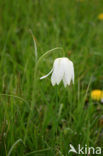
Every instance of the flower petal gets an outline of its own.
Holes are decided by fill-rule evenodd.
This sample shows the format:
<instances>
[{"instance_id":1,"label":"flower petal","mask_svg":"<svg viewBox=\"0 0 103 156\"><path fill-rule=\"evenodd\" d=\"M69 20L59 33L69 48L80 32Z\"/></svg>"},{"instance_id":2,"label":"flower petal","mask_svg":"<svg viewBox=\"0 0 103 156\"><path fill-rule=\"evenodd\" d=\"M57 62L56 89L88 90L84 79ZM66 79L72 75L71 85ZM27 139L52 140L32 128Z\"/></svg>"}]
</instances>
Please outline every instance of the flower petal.
<instances>
[{"instance_id":1,"label":"flower petal","mask_svg":"<svg viewBox=\"0 0 103 156\"><path fill-rule=\"evenodd\" d=\"M74 83L74 69L72 61L68 60L70 59L64 58L66 59L62 61L62 66L64 66L64 74L63 81L65 86L68 85L70 85L71 79Z\"/></svg>"},{"instance_id":2,"label":"flower petal","mask_svg":"<svg viewBox=\"0 0 103 156\"><path fill-rule=\"evenodd\" d=\"M53 72L53 67L50 72L46 75L41 77L40 79L43 79L47 77Z\"/></svg>"},{"instance_id":3,"label":"flower petal","mask_svg":"<svg viewBox=\"0 0 103 156\"><path fill-rule=\"evenodd\" d=\"M53 72L51 77L51 81L53 85L57 84L58 85L60 83L63 78L63 76L64 72L63 67L61 63L61 58L57 59L54 61L53 69Z\"/></svg>"}]
</instances>

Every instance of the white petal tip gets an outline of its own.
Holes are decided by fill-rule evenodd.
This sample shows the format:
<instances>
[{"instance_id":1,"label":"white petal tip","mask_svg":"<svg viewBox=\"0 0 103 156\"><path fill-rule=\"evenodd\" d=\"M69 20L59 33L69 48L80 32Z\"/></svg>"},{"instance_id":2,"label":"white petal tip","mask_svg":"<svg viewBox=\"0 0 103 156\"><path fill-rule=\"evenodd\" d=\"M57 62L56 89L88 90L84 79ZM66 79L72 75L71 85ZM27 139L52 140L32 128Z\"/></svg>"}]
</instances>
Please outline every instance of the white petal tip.
<instances>
[{"instance_id":1,"label":"white petal tip","mask_svg":"<svg viewBox=\"0 0 103 156\"><path fill-rule=\"evenodd\" d=\"M39 79L41 80L45 78L46 77L44 76Z\"/></svg>"}]
</instances>

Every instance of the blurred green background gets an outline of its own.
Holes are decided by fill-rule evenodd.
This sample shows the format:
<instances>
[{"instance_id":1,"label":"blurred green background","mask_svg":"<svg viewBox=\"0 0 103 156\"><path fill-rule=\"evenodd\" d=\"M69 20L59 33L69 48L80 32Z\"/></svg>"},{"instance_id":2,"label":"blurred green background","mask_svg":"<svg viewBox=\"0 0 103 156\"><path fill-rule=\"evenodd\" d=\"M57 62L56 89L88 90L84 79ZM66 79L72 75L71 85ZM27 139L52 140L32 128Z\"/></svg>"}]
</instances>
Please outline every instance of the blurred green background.
<instances>
[{"instance_id":1,"label":"blurred green background","mask_svg":"<svg viewBox=\"0 0 103 156\"><path fill-rule=\"evenodd\" d=\"M103 18L99 18L99 15L103 13L103 0L61 0L57 1L53 0L16 0L12 1L8 0L4 0L0 2L0 155L11 155L15 156L32 155L58 156L61 155L67 156L70 143L76 147L78 144L92 146L103 146L103 104L96 102L96 105L90 98L90 92L94 89L103 89ZM59 86L51 87L50 77L41 81L38 79L52 69L53 59L59 56L65 56L69 58L73 61L75 69L75 84L65 89L62 83ZM51 54L42 60L38 67L35 79L34 74L34 69L36 64L35 60L33 40L30 30L32 30L37 45L38 53L38 58L47 51L56 47L62 47L63 51ZM29 115L30 117L29 127L27 127ZM19 142L13 147L17 140ZM30 109L32 104L32 110Z\"/></svg>"}]
</instances>

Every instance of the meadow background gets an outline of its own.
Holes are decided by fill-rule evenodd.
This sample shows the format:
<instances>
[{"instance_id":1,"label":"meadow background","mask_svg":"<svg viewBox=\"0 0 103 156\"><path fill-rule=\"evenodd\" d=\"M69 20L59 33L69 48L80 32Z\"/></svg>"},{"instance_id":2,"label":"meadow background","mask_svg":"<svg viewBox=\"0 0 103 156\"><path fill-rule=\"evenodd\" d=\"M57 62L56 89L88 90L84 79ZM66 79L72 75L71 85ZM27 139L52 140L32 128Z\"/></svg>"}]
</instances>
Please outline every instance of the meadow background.
<instances>
[{"instance_id":1,"label":"meadow background","mask_svg":"<svg viewBox=\"0 0 103 156\"><path fill-rule=\"evenodd\" d=\"M103 12L103 0L57 0L59 1L51 0L16 0L12 1L6 0L1 0L0 3L0 156L28 156L26 155L35 156L68 156L69 144L71 143L76 149L78 144L96 147L97 146L103 147L103 104L92 101L90 95L91 90L96 89L103 89L103 20L98 19L98 15ZM50 80L50 75L48 78L41 81L39 78L49 72L52 67L53 62L55 58L64 56L69 58L73 61L75 70L75 84L65 88L62 83L58 86L52 87ZM35 66L37 62L35 61L34 44L30 30L32 30L37 45L38 53L38 58L48 50L58 47L62 47L64 50L56 50L42 59L39 64L35 74Z\"/></svg>"}]
</instances>

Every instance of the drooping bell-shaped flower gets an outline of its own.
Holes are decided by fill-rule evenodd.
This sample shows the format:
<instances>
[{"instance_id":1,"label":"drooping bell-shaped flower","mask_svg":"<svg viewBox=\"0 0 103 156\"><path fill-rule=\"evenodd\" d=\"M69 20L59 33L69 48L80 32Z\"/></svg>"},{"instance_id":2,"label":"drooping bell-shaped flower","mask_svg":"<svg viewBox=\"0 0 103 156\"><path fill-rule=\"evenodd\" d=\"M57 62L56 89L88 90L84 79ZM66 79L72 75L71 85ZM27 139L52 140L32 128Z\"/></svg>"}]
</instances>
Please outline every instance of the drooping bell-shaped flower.
<instances>
[{"instance_id":1,"label":"drooping bell-shaped flower","mask_svg":"<svg viewBox=\"0 0 103 156\"><path fill-rule=\"evenodd\" d=\"M62 58L58 58L54 60L54 62L52 70L46 75L40 78L41 79L43 79L50 75L52 72L51 81L51 82L53 86L57 84L58 86L59 84L63 79L64 86L67 87L65 86L70 85L71 81L74 83L74 69L73 62L68 59L69 58L63 57Z\"/></svg>"}]
</instances>

